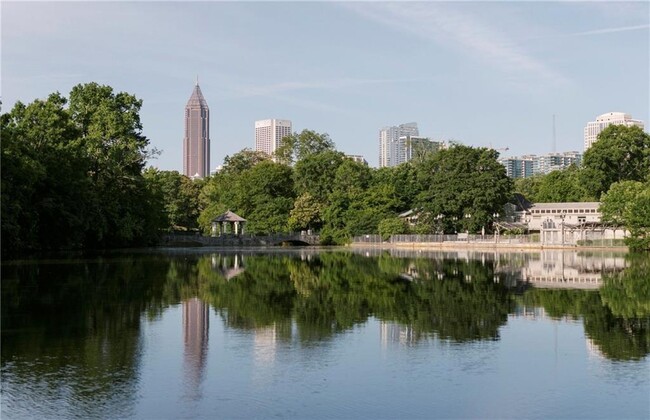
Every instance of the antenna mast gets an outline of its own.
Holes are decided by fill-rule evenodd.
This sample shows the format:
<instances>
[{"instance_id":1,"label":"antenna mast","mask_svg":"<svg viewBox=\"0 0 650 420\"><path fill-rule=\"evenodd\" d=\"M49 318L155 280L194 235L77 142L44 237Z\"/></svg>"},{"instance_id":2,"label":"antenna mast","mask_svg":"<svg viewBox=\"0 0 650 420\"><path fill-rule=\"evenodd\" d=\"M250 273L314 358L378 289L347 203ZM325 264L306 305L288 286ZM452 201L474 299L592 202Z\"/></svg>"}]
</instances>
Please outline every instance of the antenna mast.
<instances>
[{"instance_id":1,"label":"antenna mast","mask_svg":"<svg viewBox=\"0 0 650 420\"><path fill-rule=\"evenodd\" d=\"M555 153L556 151L556 133L555 118L555 114L553 114L553 120L552 131L553 137L552 152Z\"/></svg>"}]
</instances>

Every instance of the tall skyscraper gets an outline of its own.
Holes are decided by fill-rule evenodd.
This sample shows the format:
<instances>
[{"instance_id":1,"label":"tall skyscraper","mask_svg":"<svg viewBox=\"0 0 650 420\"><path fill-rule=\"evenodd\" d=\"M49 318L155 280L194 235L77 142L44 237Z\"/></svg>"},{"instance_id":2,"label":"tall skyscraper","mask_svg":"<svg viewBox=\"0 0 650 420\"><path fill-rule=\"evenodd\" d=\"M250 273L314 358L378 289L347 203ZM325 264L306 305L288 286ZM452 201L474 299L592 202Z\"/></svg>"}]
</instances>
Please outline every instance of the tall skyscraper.
<instances>
[{"instance_id":1,"label":"tall skyscraper","mask_svg":"<svg viewBox=\"0 0 650 420\"><path fill-rule=\"evenodd\" d=\"M608 126L614 124L614 125L637 126L643 130L644 126L643 122L640 120L636 120L632 119L630 114L619 112L612 112L604 114L597 117L596 121L588 122L586 127L584 129L584 151L586 151L597 139L598 134L604 130Z\"/></svg>"},{"instance_id":2,"label":"tall skyscraper","mask_svg":"<svg viewBox=\"0 0 650 420\"><path fill-rule=\"evenodd\" d=\"M255 122L255 150L264 152L271 156L280 145L282 138L292 134L292 124L290 120L270 119L265 120L260 120Z\"/></svg>"},{"instance_id":3,"label":"tall skyscraper","mask_svg":"<svg viewBox=\"0 0 650 420\"><path fill-rule=\"evenodd\" d=\"M410 136L419 136L419 132L417 123L413 122L395 126L382 128L379 133L379 167L397 166L400 162L400 150L399 145L401 137Z\"/></svg>"},{"instance_id":4,"label":"tall skyscraper","mask_svg":"<svg viewBox=\"0 0 650 420\"><path fill-rule=\"evenodd\" d=\"M197 82L185 108L185 131L183 145L183 172L186 176L194 178L202 178L210 175L210 149L209 126L209 108L199 86L197 78Z\"/></svg>"}]
</instances>

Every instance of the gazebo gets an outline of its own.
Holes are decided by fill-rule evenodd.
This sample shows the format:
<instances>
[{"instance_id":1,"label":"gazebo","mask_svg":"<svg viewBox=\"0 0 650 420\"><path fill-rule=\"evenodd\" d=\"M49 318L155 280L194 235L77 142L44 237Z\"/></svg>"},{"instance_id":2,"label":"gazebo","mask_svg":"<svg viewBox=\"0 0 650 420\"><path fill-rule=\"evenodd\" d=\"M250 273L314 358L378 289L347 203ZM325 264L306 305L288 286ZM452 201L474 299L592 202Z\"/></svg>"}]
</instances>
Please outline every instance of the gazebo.
<instances>
[{"instance_id":1,"label":"gazebo","mask_svg":"<svg viewBox=\"0 0 650 420\"><path fill-rule=\"evenodd\" d=\"M218 216L212 220L212 237L220 236L227 233L232 233L235 235L239 235L243 234L246 220L233 212L229 210L228 211Z\"/></svg>"}]
</instances>

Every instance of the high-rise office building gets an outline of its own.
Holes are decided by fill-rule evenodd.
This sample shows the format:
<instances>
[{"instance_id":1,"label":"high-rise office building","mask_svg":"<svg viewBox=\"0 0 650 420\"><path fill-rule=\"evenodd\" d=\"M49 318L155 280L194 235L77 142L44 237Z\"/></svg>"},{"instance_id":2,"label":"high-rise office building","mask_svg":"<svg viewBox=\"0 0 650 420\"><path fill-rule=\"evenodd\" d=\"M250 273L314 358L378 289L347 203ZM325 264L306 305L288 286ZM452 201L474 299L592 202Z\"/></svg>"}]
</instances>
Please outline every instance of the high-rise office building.
<instances>
[{"instance_id":1,"label":"high-rise office building","mask_svg":"<svg viewBox=\"0 0 650 420\"><path fill-rule=\"evenodd\" d=\"M265 120L260 120L255 122L255 150L264 152L271 156L280 145L282 138L283 138L292 134L292 124L290 120L270 119Z\"/></svg>"},{"instance_id":2,"label":"high-rise office building","mask_svg":"<svg viewBox=\"0 0 650 420\"><path fill-rule=\"evenodd\" d=\"M200 88L197 80L195 87L185 107L185 131L183 145L183 172L186 176L194 178L202 178L210 175L210 170L209 108Z\"/></svg>"},{"instance_id":3,"label":"high-rise office building","mask_svg":"<svg viewBox=\"0 0 650 420\"><path fill-rule=\"evenodd\" d=\"M611 112L609 113L603 114L597 117L595 121L586 123L588 124L584 129L584 151L586 151L597 139L598 134L604 130L607 126L612 125L639 126L643 131L644 123L640 120L633 120L630 114L619 112Z\"/></svg>"},{"instance_id":4,"label":"high-rise office building","mask_svg":"<svg viewBox=\"0 0 650 420\"><path fill-rule=\"evenodd\" d=\"M401 137L410 136L419 136L419 132L417 123L413 122L397 126L385 127L380 130L379 135L379 167L386 167L399 165L401 163L400 156L401 150L399 146L400 140Z\"/></svg>"}]
</instances>

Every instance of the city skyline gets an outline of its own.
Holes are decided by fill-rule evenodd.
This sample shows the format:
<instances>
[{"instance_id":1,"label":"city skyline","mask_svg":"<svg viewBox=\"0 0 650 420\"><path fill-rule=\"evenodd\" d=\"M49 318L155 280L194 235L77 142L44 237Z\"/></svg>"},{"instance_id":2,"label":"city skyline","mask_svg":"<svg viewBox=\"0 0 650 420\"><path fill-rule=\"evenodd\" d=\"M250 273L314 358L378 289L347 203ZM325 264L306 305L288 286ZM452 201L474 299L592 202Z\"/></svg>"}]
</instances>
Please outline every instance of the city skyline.
<instances>
[{"instance_id":1,"label":"city skyline","mask_svg":"<svg viewBox=\"0 0 650 420\"><path fill-rule=\"evenodd\" d=\"M364 156L371 166L378 167L377 132L383 126L417 120L421 132L436 140L454 140L476 147L508 148L512 156L553 152L553 118L555 114L557 143L564 150L582 150L584 125L605 112L620 111L649 122L650 4L639 2L605 2L397 3L375 2L349 3L250 3L216 2L194 3L7 3L2 6L2 92L3 112L8 112L18 100L27 103L56 91L66 94L77 84L93 81L133 94L144 102L141 112L143 132L162 153L148 164L164 170L182 170L179 142L183 132L182 111L187 99L187 88L197 74L201 75L201 87L213 111L211 169L222 163L225 156L255 146L250 136L251 123L270 116L284 116L292 120L294 132L309 129L329 135L343 153Z\"/></svg>"}]
</instances>

